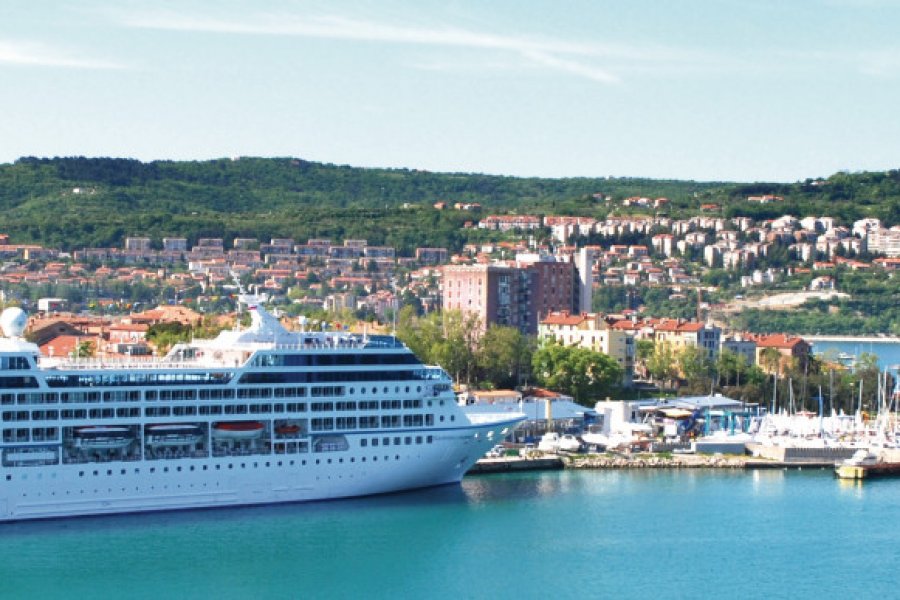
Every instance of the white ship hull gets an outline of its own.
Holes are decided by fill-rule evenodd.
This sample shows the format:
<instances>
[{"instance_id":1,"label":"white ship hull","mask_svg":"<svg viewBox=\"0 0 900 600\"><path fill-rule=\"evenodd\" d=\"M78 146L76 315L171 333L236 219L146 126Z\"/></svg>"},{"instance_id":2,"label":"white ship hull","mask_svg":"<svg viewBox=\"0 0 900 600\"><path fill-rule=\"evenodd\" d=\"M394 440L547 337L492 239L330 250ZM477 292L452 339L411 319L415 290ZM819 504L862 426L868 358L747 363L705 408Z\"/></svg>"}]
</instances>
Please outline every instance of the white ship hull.
<instances>
[{"instance_id":1,"label":"white ship hull","mask_svg":"<svg viewBox=\"0 0 900 600\"><path fill-rule=\"evenodd\" d=\"M8 333L0 345L0 521L319 500L387 493L458 482L472 465L510 432L525 415L509 414L473 422L457 407L449 376L441 368L424 366L408 349L390 336L289 332L259 308L249 329L223 333L215 340L178 345L159 361L114 363L38 358L37 346Z\"/></svg>"},{"instance_id":2,"label":"white ship hull","mask_svg":"<svg viewBox=\"0 0 900 600\"><path fill-rule=\"evenodd\" d=\"M416 432L403 431L404 435L428 433L434 439L431 444L361 449L356 448L346 452L256 455L167 461L115 461L98 464L54 465L29 468L28 476L5 482L6 494L0 501L0 520L42 519L74 516L311 501L380 494L459 482L470 467L518 423L518 418L501 422L451 429Z\"/></svg>"}]
</instances>

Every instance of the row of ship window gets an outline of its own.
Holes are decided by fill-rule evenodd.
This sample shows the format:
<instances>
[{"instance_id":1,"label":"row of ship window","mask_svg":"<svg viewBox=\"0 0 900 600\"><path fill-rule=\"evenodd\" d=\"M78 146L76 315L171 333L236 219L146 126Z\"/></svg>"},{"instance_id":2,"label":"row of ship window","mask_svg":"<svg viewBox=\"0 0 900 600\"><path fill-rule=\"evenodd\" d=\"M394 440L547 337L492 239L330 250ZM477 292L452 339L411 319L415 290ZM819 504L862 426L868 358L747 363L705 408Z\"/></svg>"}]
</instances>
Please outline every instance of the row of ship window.
<instances>
[{"instance_id":1,"label":"row of ship window","mask_svg":"<svg viewBox=\"0 0 900 600\"><path fill-rule=\"evenodd\" d=\"M423 436L388 437L365 439L360 440L360 447L375 447L392 445L393 438L393 446L433 444L433 435ZM318 465L323 463L330 464L335 463L342 464L346 462L355 463L357 457L341 458L314 459L314 464ZM212 466L215 470L234 469L237 464L242 468L247 468L248 463L229 463L225 465L218 464ZM295 466L296 462L305 467L308 462L305 458L301 460L277 461L273 463L278 467L283 467L286 462L290 466ZM184 467L179 465L171 468L176 472L197 470L195 464ZM170 467L149 467L149 473L154 474L159 470L164 473L170 472ZM79 477L84 477L89 474L100 476L101 470L79 471ZM360 462L367 463L367 458L371 458L372 462L378 462L378 456L360 457ZM105 475L112 476L115 470L107 468ZM205 471L209 470L210 465L201 465L200 470ZM266 467L272 466L272 460L261 463ZM126 476L128 469L120 469L119 474ZM133 468L134 474L141 474L141 468ZM252 469L260 466L260 462L252 462ZM7 474L5 478L7 482L12 480L12 474ZM390 460L390 456L386 455L382 459L386 461ZM394 460L400 460L400 454L394 456Z\"/></svg>"},{"instance_id":2,"label":"row of ship window","mask_svg":"<svg viewBox=\"0 0 900 600\"><path fill-rule=\"evenodd\" d=\"M316 418L310 419L310 429L315 432L365 429L434 426L435 420L433 413L425 414L387 415L377 415L357 417ZM2 433L2 440L6 443L17 443L47 441L54 441L58 439L58 427L34 427L32 428L3 428ZM167 413L150 415L148 411L148 416L171 416ZM89 417L84 414L74 418L84 419ZM440 414L439 421L444 422L446 417ZM98 416L93 416L89 418L99 419L104 417ZM455 416L450 415L450 420L455 422ZM182 416L193 416L192 412Z\"/></svg>"},{"instance_id":3,"label":"row of ship window","mask_svg":"<svg viewBox=\"0 0 900 600\"><path fill-rule=\"evenodd\" d=\"M212 465L212 469L220 472L223 468L228 469L240 468L245 470L249 465L256 470L260 467L260 462L252 463L232 463ZM282 467L286 464L291 467L297 465L306 466L307 462L314 462L304 459L300 460L273 461L267 461L261 464L268 469L273 464L277 467ZM320 465L324 462L330 464L356 463L356 457L345 458L316 458L314 464ZM183 471L210 471L211 465L200 465L199 470L194 464L186 467L178 466L172 468L172 470L179 473ZM84 477L89 474L98 477L102 474L100 469L92 471L78 471L78 477ZM425 443L429 444L433 443L433 439L430 435L424 440L418 436L415 443L420 444ZM373 463L379 461L377 456L367 457L363 456L359 458L359 462L364 463L369 457ZM169 473L169 467L163 467L158 469L162 473ZM113 469L106 469L106 476L113 476ZM157 472L157 467L150 467L149 471L152 475ZM128 474L128 469L120 469L119 474L124 475ZM138 476L141 472L141 468L134 468L134 474ZM12 481L13 477L11 473L6 475L6 481ZM391 460L390 455L384 455L383 460L387 461ZM394 454L394 460L400 460L400 454ZM378 446L378 440L374 440L373 446ZM411 444L410 438L406 438L406 443ZM27 474L20 477L26 480Z\"/></svg>"},{"instance_id":4,"label":"row of ship window","mask_svg":"<svg viewBox=\"0 0 900 600\"><path fill-rule=\"evenodd\" d=\"M370 410L416 410L424 407L421 399L401 400L295 403L253 404L182 406L154 406L145 408L143 414L148 417L211 415L235 415L281 413L323 412ZM2 422L41 421L63 419L104 419L141 417L141 407L120 407L118 408L65 409L5 411L2 412ZM428 401L427 405L431 408L432 402Z\"/></svg>"},{"instance_id":5,"label":"row of ship window","mask_svg":"<svg viewBox=\"0 0 900 600\"><path fill-rule=\"evenodd\" d=\"M412 353L407 352L390 354L386 353L356 353L326 354L319 353L313 354L262 354L255 357L251 362L252 366L269 367L296 366L343 366L366 365L383 365L422 364Z\"/></svg>"},{"instance_id":6,"label":"row of ship window","mask_svg":"<svg viewBox=\"0 0 900 600\"><path fill-rule=\"evenodd\" d=\"M356 394L356 388L341 386L312 386L308 387L252 387L233 389L173 389L147 390L143 392L143 398L148 401L175 401L271 398L339 397ZM136 402L141 400L142 394L140 390L119 390L115 391L24 393L0 393L0 405L26 405L68 403L127 402ZM368 394L391 393L391 386L360 387L359 393L363 395ZM393 393L401 393L401 386L393 386ZM403 386L403 393L411 393L411 386ZM421 386L416 386L415 392L421 393Z\"/></svg>"},{"instance_id":7,"label":"row of ship window","mask_svg":"<svg viewBox=\"0 0 900 600\"><path fill-rule=\"evenodd\" d=\"M233 374L225 372L202 372L145 373L141 372L132 372L111 374L71 374L47 375L44 380L50 388L129 387L163 386L180 385L223 385L231 382ZM406 369L401 370L351 371L346 370L330 371L311 371L261 372L243 373L240 383L272 384L277 383L320 383L415 380L435 380L444 377L439 369ZM38 388L37 378L30 376L0 376L0 388Z\"/></svg>"},{"instance_id":8,"label":"row of ship window","mask_svg":"<svg viewBox=\"0 0 900 600\"><path fill-rule=\"evenodd\" d=\"M326 431L363 429L411 427L434 426L434 414L416 414L413 415L390 415L376 416L350 417L324 418L314 418L310 420L311 432ZM441 421L445 417L441 416Z\"/></svg>"}]
</instances>

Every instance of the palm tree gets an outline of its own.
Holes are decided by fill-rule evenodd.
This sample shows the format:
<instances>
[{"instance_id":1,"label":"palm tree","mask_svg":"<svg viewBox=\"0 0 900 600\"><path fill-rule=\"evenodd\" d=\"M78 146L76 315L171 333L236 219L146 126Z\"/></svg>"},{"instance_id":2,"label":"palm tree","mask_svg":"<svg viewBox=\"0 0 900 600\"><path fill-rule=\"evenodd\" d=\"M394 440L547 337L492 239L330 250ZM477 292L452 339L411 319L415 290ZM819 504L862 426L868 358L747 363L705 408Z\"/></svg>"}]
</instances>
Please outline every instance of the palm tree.
<instances>
[{"instance_id":1,"label":"palm tree","mask_svg":"<svg viewBox=\"0 0 900 600\"><path fill-rule=\"evenodd\" d=\"M769 347L763 349L760 354L760 361L767 373L777 373L780 371L781 357L781 353L775 348Z\"/></svg>"}]
</instances>

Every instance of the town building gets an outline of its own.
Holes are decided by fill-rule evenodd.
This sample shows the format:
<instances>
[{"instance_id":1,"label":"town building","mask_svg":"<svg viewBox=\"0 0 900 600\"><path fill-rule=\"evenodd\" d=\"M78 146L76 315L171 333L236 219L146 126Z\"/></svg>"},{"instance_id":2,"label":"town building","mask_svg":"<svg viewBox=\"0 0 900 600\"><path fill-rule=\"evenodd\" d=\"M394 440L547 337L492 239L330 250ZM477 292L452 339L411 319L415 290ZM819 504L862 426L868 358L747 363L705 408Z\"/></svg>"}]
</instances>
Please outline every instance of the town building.
<instances>
[{"instance_id":1,"label":"town building","mask_svg":"<svg viewBox=\"0 0 900 600\"><path fill-rule=\"evenodd\" d=\"M550 313L539 323L538 334L542 340L555 340L566 346L576 346L605 354L613 358L623 370L622 385L631 386L634 376L635 345L633 336L626 330L613 328L599 313L570 314L566 311Z\"/></svg>"},{"instance_id":2,"label":"town building","mask_svg":"<svg viewBox=\"0 0 900 600\"><path fill-rule=\"evenodd\" d=\"M575 302L575 271L573 263L558 261L552 257L532 255L518 257L514 263L502 263L450 266L443 267L442 299L444 310L457 310L478 314L483 331L491 324L495 324L515 327L525 334L536 334L539 319L553 311L572 310Z\"/></svg>"}]
</instances>

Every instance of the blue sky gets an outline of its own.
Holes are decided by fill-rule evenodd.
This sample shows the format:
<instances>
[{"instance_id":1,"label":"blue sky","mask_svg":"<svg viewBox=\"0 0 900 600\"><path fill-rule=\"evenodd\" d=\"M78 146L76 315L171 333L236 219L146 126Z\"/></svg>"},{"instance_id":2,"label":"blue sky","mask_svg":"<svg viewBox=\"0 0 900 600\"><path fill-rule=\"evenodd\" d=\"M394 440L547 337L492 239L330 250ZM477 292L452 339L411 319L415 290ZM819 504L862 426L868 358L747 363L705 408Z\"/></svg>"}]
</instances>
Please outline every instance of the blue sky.
<instances>
[{"instance_id":1,"label":"blue sky","mask_svg":"<svg viewBox=\"0 0 900 600\"><path fill-rule=\"evenodd\" d=\"M708 180L793 181L837 172L900 168L900 0L582 0L521 0L417 2L195 1L4 1L0 7L0 163L24 156L116 156L142 159L205 159L232 156L290 156L340 164L532 176L624 176Z\"/></svg>"}]
</instances>

